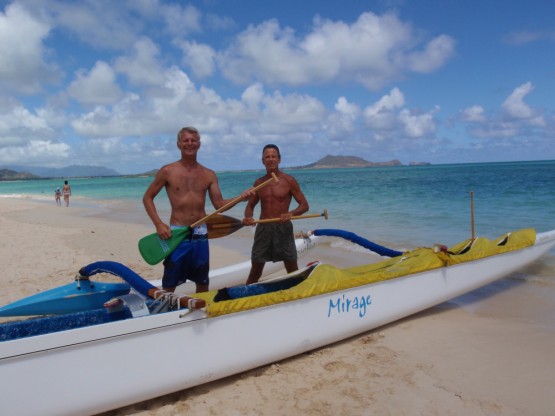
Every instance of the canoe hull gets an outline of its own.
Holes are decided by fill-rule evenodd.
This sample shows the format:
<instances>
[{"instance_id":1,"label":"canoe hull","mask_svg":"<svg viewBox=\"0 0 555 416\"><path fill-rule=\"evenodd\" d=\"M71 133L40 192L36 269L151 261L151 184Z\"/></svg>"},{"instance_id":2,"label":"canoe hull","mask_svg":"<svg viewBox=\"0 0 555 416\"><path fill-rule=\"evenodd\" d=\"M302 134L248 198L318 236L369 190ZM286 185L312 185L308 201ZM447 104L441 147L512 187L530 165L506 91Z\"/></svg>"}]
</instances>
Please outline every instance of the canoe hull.
<instances>
[{"instance_id":1,"label":"canoe hull","mask_svg":"<svg viewBox=\"0 0 555 416\"><path fill-rule=\"evenodd\" d=\"M300 300L208 319L202 311L178 311L63 332L0 343L0 374L11 383L4 383L1 393L0 413L34 415L94 414L188 388L305 352L376 328L443 302L496 280L534 261L555 244L555 232L540 234L534 246L470 262Z\"/></svg>"}]
</instances>

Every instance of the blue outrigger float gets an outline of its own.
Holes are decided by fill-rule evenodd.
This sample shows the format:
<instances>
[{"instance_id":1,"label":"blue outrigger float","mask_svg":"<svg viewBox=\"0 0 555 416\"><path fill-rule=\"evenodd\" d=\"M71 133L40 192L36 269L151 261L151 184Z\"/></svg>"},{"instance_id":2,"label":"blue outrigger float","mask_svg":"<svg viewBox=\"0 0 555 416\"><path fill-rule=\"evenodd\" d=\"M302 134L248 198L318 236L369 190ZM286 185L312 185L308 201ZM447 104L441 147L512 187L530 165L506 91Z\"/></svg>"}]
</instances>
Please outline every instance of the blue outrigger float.
<instances>
[{"instance_id":1,"label":"blue outrigger float","mask_svg":"<svg viewBox=\"0 0 555 416\"><path fill-rule=\"evenodd\" d=\"M131 286L127 283L116 283L92 281L87 277L77 275L74 282L33 295L6 305L0 308L0 317L42 315L53 315L73 313L100 308L103 304L116 297L130 293Z\"/></svg>"}]
</instances>

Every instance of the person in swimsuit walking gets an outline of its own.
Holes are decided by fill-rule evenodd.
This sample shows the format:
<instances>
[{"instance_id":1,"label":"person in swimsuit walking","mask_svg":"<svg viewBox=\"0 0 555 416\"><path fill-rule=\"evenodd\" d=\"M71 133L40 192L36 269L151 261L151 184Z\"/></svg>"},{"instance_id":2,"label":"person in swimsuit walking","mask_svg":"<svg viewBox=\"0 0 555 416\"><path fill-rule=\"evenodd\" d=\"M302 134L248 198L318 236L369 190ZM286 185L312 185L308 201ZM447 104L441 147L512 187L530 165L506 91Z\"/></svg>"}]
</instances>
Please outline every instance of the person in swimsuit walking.
<instances>
[{"instance_id":1,"label":"person in swimsuit walking","mask_svg":"<svg viewBox=\"0 0 555 416\"><path fill-rule=\"evenodd\" d=\"M69 205L69 198L71 194L71 188L67 180L64 181L63 190L63 195L66 206L67 208Z\"/></svg>"},{"instance_id":2,"label":"person in swimsuit walking","mask_svg":"<svg viewBox=\"0 0 555 416\"><path fill-rule=\"evenodd\" d=\"M57 205L60 206L61 206L61 197L62 193L59 187L55 189L55 200Z\"/></svg>"},{"instance_id":3,"label":"person in swimsuit walking","mask_svg":"<svg viewBox=\"0 0 555 416\"><path fill-rule=\"evenodd\" d=\"M309 210L309 205L297 181L294 177L283 172L279 168L281 157L278 146L269 143L263 148L262 161L266 169L266 175L257 179L253 184L256 186L269 178L272 173L276 174L279 181L263 188L250 197L245 209L243 225L255 225L253 215L255 206L260 202L261 206L260 219L267 219L280 218L281 222L267 223L261 223L257 225L251 255L251 269L246 284L257 283L262 273L266 262L273 262L282 261L288 273L298 270L296 245L294 239L293 226L291 222L291 217L301 215ZM296 208L290 211L290 205L293 197L298 204Z\"/></svg>"},{"instance_id":4,"label":"person in swimsuit walking","mask_svg":"<svg viewBox=\"0 0 555 416\"><path fill-rule=\"evenodd\" d=\"M207 194L215 208L218 209L231 202L233 198L229 199L223 199L216 174L213 170L207 168L197 162L197 153L201 145L201 138L197 129L193 127L183 127L177 135L177 146L181 153L181 159L164 166L159 170L143 196L143 202L146 212L156 228L156 232L161 239L169 239L172 234L171 228L189 226L206 216L205 206ZM189 235L164 261L164 272L162 282L163 290L173 292L177 286L183 283L188 279L195 282L197 292L204 292L209 290L209 248L206 224L194 228ZM160 217L157 212L154 200L163 187L165 189L171 206L170 225L166 224ZM254 192L249 189L241 194L242 200L247 200Z\"/></svg>"}]
</instances>

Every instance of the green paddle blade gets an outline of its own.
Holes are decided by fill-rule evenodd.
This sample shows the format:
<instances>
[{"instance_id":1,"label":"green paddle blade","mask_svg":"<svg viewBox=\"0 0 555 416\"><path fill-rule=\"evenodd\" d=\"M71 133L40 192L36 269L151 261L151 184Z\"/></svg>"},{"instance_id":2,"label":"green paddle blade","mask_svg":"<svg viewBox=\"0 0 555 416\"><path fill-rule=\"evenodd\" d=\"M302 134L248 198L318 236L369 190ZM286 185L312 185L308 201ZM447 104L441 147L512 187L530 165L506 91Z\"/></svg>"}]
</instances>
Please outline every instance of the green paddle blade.
<instances>
[{"instance_id":1,"label":"green paddle blade","mask_svg":"<svg viewBox=\"0 0 555 416\"><path fill-rule=\"evenodd\" d=\"M167 240L160 239L157 233L150 234L140 239L138 243L139 250L143 258L148 264L153 265L157 264L171 254L173 251L190 232L190 227L182 227L184 228L172 229L172 236Z\"/></svg>"}]
</instances>

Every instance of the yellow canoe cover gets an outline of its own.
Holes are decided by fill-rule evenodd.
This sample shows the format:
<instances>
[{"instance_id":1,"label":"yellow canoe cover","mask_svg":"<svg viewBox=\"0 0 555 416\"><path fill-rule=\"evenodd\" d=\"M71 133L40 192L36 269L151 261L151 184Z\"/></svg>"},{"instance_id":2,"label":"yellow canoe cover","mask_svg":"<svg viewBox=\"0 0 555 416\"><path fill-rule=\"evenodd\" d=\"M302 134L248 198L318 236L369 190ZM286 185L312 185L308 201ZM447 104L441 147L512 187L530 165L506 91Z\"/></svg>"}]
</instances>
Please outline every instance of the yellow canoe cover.
<instances>
[{"instance_id":1,"label":"yellow canoe cover","mask_svg":"<svg viewBox=\"0 0 555 416\"><path fill-rule=\"evenodd\" d=\"M207 302L206 311L209 316L217 316L324 294L417 273L457 264L523 248L534 244L536 236L535 229L525 229L506 234L492 241L482 237L464 241L450 248L445 252L436 252L431 248L418 248L405 253L399 256L375 263L341 269L329 264L317 265L307 278L297 285L289 289L247 297L216 302L213 301L218 291L211 291L194 295Z\"/></svg>"}]
</instances>

